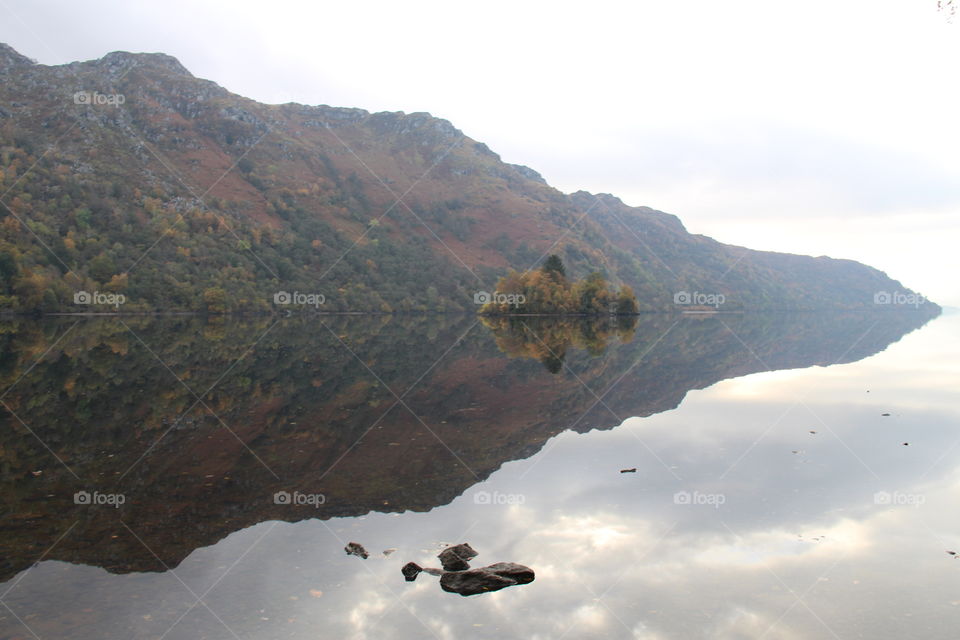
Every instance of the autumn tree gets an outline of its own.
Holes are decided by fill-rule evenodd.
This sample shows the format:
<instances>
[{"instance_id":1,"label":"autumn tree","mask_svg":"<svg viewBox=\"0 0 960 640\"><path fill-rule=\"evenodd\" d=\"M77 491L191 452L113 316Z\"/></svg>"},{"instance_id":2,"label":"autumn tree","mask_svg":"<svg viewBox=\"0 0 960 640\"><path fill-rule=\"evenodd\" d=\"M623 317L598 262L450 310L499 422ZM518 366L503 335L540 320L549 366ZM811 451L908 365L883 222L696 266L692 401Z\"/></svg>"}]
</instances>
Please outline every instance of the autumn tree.
<instances>
[{"instance_id":1,"label":"autumn tree","mask_svg":"<svg viewBox=\"0 0 960 640\"><path fill-rule=\"evenodd\" d=\"M219 287L212 287L206 289L203 294L204 305L208 313L225 313L227 310L229 296L223 288Z\"/></svg>"},{"instance_id":2,"label":"autumn tree","mask_svg":"<svg viewBox=\"0 0 960 640\"><path fill-rule=\"evenodd\" d=\"M630 315L638 313L639 308L637 300L632 289L629 285L625 284L621 286L616 302L616 313L619 315Z\"/></svg>"},{"instance_id":3,"label":"autumn tree","mask_svg":"<svg viewBox=\"0 0 960 640\"><path fill-rule=\"evenodd\" d=\"M633 314L637 311L638 305L631 289L624 285L617 294L610 289L604 276L596 271L580 282L569 282L562 272L563 266L558 257L556 261L547 260L551 268L544 267L536 271L520 273L513 270L499 280L494 298L481 308L480 313L494 315L504 315L528 313L561 315L570 314L595 315L613 313Z\"/></svg>"}]
</instances>

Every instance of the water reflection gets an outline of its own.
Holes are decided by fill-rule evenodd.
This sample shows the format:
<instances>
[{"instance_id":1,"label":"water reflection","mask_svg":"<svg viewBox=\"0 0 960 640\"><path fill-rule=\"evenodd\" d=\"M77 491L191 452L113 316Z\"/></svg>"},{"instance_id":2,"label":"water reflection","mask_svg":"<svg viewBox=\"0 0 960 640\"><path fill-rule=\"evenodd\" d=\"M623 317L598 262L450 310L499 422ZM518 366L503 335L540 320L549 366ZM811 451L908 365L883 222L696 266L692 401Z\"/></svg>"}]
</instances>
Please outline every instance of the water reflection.
<instances>
[{"instance_id":1,"label":"water reflection","mask_svg":"<svg viewBox=\"0 0 960 640\"><path fill-rule=\"evenodd\" d=\"M494 333L498 348L512 357L527 357L540 360L548 371L555 374L562 370L567 351L572 347L584 349L591 355L598 356L605 352L610 341L616 337L622 345L632 341L639 321L638 316L612 316L604 322L591 318L572 318L559 321L555 318L511 316L507 317L484 317L481 322Z\"/></svg>"},{"instance_id":2,"label":"water reflection","mask_svg":"<svg viewBox=\"0 0 960 640\"><path fill-rule=\"evenodd\" d=\"M766 637L830 637L818 616L842 638L867 627L866 617L881 615L872 637L903 637L925 615L933 637L956 617L945 548L957 547L943 503L953 492L956 411L946 397L958 374L954 364L941 364L935 384L911 385L943 353L956 319L946 317L875 358L853 365L736 378L683 398L690 391L753 372L853 362L882 350L927 319L914 314L842 315L793 316L641 317L636 327L567 327L536 319L488 330L470 318L336 318L202 322L196 319L104 321L15 326L4 336L3 388L22 377L4 399L21 420L3 431L5 614L0 629L11 637L29 634L14 614L42 637L159 637L183 616L166 637L247 637L557 637L569 629L569 637L758 637L779 618ZM405 583L398 569L410 559L427 565L443 544L467 541L482 552L475 566L513 560L535 568L538 580L521 588L467 599L447 597L433 583ZM126 496L120 508L73 504L78 489ZM898 575L915 575L921 567L931 575L921 594L904 594ZM275 504L276 492L323 495L323 503ZM342 554L346 541L359 540L372 552L368 560ZM941 351L911 361L917 349L934 335ZM866 595L899 603L903 612L873 606ZM876 491L891 494L887 505L873 501ZM918 513L931 534L917 532Z\"/></svg>"}]
</instances>

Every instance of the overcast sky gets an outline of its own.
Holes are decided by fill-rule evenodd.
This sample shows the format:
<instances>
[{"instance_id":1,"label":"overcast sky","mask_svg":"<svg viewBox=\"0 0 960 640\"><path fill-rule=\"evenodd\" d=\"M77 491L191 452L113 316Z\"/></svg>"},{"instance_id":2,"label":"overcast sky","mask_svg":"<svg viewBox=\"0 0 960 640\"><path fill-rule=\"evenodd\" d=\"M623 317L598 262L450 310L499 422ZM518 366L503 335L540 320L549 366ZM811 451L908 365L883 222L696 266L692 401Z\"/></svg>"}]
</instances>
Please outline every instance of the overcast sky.
<instances>
[{"instance_id":1,"label":"overcast sky","mask_svg":"<svg viewBox=\"0 0 960 640\"><path fill-rule=\"evenodd\" d=\"M151 3L0 0L0 40L46 65L96 58L114 50L161 51L177 57L192 73L259 101L354 106L376 111L425 111L446 119L511 162L529 165L562 191L610 192L632 205L647 205L679 215L690 231L748 247L857 259L879 268L940 303L960 305L960 82L960 15L950 23L932 0L772 2L765 0L559 3L486 2L463 5L447 2L275 2L175 0Z\"/></svg>"}]
</instances>

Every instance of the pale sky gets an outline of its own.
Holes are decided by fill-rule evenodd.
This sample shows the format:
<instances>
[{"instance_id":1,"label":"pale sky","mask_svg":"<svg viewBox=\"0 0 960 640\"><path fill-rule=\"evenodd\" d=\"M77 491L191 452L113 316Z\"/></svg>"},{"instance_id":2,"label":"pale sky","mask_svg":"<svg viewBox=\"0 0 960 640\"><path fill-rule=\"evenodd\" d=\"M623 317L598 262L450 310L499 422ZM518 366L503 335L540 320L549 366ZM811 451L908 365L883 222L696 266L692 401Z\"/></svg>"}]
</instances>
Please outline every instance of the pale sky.
<instances>
[{"instance_id":1,"label":"pale sky","mask_svg":"<svg viewBox=\"0 0 960 640\"><path fill-rule=\"evenodd\" d=\"M163 52L177 57L193 74L260 101L359 107L374 111L425 111L446 119L511 162L529 165L562 191L612 192L630 205L646 205L678 215L690 231L748 247L856 259L876 267L941 304L960 305L960 82L960 16L949 22L933 0L780 2L740 0L724 2L489 2L467 5L445 2L208 2L193 0L138 2L0 0L0 40L46 65L96 58L115 50Z\"/></svg>"}]
</instances>

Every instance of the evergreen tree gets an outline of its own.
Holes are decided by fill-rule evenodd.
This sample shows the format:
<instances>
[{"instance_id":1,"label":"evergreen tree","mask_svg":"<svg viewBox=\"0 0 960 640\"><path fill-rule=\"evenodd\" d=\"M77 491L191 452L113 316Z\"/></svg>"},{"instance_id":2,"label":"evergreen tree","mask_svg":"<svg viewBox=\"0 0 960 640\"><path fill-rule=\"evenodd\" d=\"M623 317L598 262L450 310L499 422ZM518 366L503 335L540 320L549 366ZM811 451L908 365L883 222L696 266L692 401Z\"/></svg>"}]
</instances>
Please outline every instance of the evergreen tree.
<instances>
[{"instance_id":1,"label":"evergreen tree","mask_svg":"<svg viewBox=\"0 0 960 640\"><path fill-rule=\"evenodd\" d=\"M543 273L548 275L552 274L556 274L559 279L564 279L566 276L565 268L560 257L555 254L551 254L546 259L541 269Z\"/></svg>"}]
</instances>

